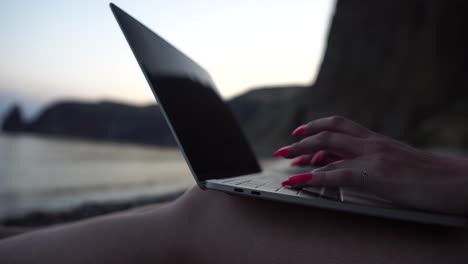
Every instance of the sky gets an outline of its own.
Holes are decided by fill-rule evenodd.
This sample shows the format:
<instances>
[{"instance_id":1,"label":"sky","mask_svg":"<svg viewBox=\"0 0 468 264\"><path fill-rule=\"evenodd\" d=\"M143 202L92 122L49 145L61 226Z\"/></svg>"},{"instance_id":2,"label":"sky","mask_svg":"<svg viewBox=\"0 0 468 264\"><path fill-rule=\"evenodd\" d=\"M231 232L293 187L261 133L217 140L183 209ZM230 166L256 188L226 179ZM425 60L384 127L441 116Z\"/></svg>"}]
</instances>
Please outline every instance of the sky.
<instances>
[{"instance_id":1,"label":"sky","mask_svg":"<svg viewBox=\"0 0 468 264\"><path fill-rule=\"evenodd\" d=\"M152 0L114 0L116 4L177 47L209 71L223 97L230 98L254 87L288 84L307 84L314 81L321 61L331 16L334 10L335 0L292 0L288 1L272 0L240 0L232 1L210 0ZM95 0L72 1L68 0L0 0L0 115L14 100L25 106L29 116L45 104L58 100L75 99L92 101L111 100L134 104L155 103L152 94L108 6L109 1Z\"/></svg>"}]
</instances>

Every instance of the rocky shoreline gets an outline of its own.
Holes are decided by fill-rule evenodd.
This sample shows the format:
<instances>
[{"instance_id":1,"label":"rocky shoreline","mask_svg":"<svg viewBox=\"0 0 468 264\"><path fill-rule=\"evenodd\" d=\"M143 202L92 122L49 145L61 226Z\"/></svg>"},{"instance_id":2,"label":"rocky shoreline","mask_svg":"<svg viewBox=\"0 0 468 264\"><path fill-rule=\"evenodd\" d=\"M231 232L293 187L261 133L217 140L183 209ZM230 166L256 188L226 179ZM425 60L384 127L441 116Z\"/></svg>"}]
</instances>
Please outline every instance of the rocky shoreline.
<instances>
[{"instance_id":1,"label":"rocky shoreline","mask_svg":"<svg viewBox=\"0 0 468 264\"><path fill-rule=\"evenodd\" d=\"M88 218L107 214L126 210L152 204L159 204L175 200L185 192L185 189L171 193L162 195L142 197L135 199L122 200L118 201L98 202L91 202L85 203L79 206L57 211L43 211L39 210L28 213L22 216L11 217L1 220L0 221L0 225L6 226L29 227L40 227L76 221Z\"/></svg>"}]
</instances>

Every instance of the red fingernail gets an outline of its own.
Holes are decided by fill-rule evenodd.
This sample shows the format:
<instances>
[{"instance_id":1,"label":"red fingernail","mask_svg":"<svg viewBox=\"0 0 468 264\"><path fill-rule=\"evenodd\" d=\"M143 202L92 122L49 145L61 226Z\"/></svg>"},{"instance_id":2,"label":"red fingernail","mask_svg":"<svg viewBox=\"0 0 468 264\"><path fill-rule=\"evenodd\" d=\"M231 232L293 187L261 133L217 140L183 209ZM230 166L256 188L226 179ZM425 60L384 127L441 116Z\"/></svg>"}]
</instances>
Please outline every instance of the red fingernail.
<instances>
[{"instance_id":1,"label":"red fingernail","mask_svg":"<svg viewBox=\"0 0 468 264\"><path fill-rule=\"evenodd\" d=\"M294 130L295 131L291 134L296 137L301 135L305 132L306 126L307 125L303 125L301 126L300 126Z\"/></svg>"},{"instance_id":2,"label":"red fingernail","mask_svg":"<svg viewBox=\"0 0 468 264\"><path fill-rule=\"evenodd\" d=\"M320 151L316 153L313 157L310 163L312 164L310 165L316 165L321 161L319 160L323 159L324 153L323 151Z\"/></svg>"},{"instance_id":3,"label":"red fingernail","mask_svg":"<svg viewBox=\"0 0 468 264\"><path fill-rule=\"evenodd\" d=\"M282 183L283 186L292 186L296 185L300 183L304 183L309 181L313 178L313 174L311 173L305 173L301 174L295 175L284 181Z\"/></svg>"},{"instance_id":4,"label":"red fingernail","mask_svg":"<svg viewBox=\"0 0 468 264\"><path fill-rule=\"evenodd\" d=\"M298 166L302 165L303 161L304 161L304 157L302 156L292 161L290 165L293 166Z\"/></svg>"},{"instance_id":5,"label":"red fingernail","mask_svg":"<svg viewBox=\"0 0 468 264\"><path fill-rule=\"evenodd\" d=\"M279 149L279 150L274 153L273 157L277 158L278 157L282 157L288 153L291 147L289 146L285 146L287 147L283 147Z\"/></svg>"}]
</instances>

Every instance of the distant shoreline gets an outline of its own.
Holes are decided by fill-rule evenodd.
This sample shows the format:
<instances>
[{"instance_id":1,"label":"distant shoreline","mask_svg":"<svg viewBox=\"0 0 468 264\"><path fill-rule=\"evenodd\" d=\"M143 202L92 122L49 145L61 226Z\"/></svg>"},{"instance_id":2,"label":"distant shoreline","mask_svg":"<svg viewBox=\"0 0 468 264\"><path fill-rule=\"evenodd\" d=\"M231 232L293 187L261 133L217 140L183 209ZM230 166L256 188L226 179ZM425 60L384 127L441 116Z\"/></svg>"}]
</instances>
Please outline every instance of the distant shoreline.
<instances>
[{"instance_id":1,"label":"distant shoreline","mask_svg":"<svg viewBox=\"0 0 468 264\"><path fill-rule=\"evenodd\" d=\"M90 144L97 145L105 146L118 145L125 147L133 147L164 150L179 150L178 146L164 146L147 144L129 141L116 141L110 140L92 139L63 135L59 135L41 134L30 132L17 132L13 133L2 131L0 131L0 137L7 137L11 138L20 137L27 137L36 138L44 140L57 141L69 142Z\"/></svg>"},{"instance_id":2,"label":"distant shoreline","mask_svg":"<svg viewBox=\"0 0 468 264\"><path fill-rule=\"evenodd\" d=\"M130 105L111 101L92 102L68 100L69 101L58 101L45 106L34 119L30 120L25 119L21 105L16 104L12 106L2 122L1 129L5 132L13 134L19 134L23 133L52 136L69 140L80 139L93 142L131 143L136 145L166 147L172 148L177 147L175 139L159 106L154 104L145 106ZM273 145L281 145L284 140L283 135L278 141L276 137L265 137L263 132L276 114L272 111L286 106L298 95L308 87L301 86L289 85L291 86L270 87L251 90L226 102L230 107L258 155L267 156L274 149ZM281 133L276 130L270 130L270 134ZM291 118L279 118L285 122Z\"/></svg>"}]
</instances>

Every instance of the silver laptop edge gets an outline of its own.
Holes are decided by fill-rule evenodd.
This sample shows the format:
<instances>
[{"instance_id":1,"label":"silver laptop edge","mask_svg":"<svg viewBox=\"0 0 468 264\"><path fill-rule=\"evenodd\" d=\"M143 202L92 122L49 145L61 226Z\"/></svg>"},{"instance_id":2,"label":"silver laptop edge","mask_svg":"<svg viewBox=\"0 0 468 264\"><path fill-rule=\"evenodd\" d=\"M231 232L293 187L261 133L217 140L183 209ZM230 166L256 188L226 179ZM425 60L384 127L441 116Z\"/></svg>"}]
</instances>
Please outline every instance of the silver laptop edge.
<instances>
[{"instance_id":1,"label":"silver laptop edge","mask_svg":"<svg viewBox=\"0 0 468 264\"><path fill-rule=\"evenodd\" d=\"M402 220L421 223L440 225L445 226L462 227L466 225L467 221L464 217L426 212L408 209L398 208L397 209L381 207L374 207L344 202L329 200L311 195L304 194L304 196L281 194L265 191L259 191L254 188L244 187L240 188L218 183L210 179L206 184L206 189L213 189L238 195L246 196L269 200L298 204L326 209L334 210L380 217L398 220ZM236 191L236 188L243 191L242 192Z\"/></svg>"}]
</instances>

